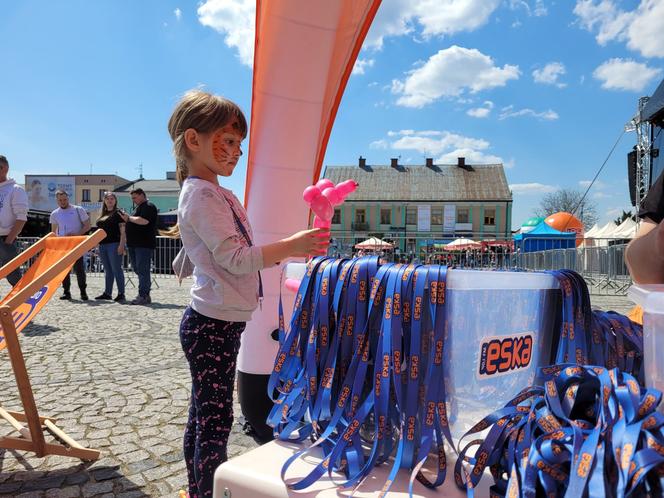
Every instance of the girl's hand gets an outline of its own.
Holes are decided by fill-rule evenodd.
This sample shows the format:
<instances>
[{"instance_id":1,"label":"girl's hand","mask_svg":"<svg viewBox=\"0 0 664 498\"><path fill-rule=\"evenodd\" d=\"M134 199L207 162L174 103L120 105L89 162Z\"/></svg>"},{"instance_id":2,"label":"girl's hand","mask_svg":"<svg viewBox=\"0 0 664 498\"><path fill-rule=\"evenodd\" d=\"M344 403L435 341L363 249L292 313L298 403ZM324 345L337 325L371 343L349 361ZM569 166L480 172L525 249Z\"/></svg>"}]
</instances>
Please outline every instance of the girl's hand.
<instances>
[{"instance_id":1,"label":"girl's hand","mask_svg":"<svg viewBox=\"0 0 664 498\"><path fill-rule=\"evenodd\" d=\"M290 251L290 256L295 257L300 257L326 255L329 244L329 239L330 233L329 229L315 228L314 229L301 231L294 234L287 239Z\"/></svg>"},{"instance_id":2,"label":"girl's hand","mask_svg":"<svg viewBox=\"0 0 664 498\"><path fill-rule=\"evenodd\" d=\"M125 255L125 247L122 245L118 245L117 254L123 256Z\"/></svg>"}]
</instances>

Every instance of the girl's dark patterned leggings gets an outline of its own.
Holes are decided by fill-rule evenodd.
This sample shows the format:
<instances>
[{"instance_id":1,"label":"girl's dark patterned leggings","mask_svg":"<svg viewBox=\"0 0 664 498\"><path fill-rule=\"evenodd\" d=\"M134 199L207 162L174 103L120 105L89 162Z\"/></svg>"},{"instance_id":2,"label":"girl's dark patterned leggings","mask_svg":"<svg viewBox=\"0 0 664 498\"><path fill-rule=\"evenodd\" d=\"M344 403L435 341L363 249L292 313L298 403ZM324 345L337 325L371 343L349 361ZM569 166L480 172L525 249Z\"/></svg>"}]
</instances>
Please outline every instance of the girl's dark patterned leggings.
<instances>
[{"instance_id":1,"label":"girl's dark patterned leggings","mask_svg":"<svg viewBox=\"0 0 664 498\"><path fill-rule=\"evenodd\" d=\"M212 497L214 472L221 463L227 460L227 443L233 420L233 400L236 360L240 345L240 337L246 326L246 322L228 322L207 317L188 307L183 316L180 327L180 339L192 376L192 391L188 421L184 437L184 455L187 467L189 484L189 494L191 498Z\"/></svg>"}]
</instances>

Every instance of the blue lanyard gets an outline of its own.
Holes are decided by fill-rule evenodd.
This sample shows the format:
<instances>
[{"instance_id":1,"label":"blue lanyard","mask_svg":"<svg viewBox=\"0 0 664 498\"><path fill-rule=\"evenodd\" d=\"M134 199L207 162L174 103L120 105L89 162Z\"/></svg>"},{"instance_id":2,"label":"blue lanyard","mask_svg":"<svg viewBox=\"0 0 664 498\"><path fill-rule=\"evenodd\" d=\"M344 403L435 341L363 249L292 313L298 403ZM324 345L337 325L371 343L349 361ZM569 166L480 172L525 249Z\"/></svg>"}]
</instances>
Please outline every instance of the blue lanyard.
<instances>
[{"instance_id":1,"label":"blue lanyard","mask_svg":"<svg viewBox=\"0 0 664 498\"><path fill-rule=\"evenodd\" d=\"M353 260L333 260L329 258L316 258L310 262L297 293L289 330L285 330L282 305L280 301L280 347L268 387L270 394L276 391L275 405L268 419L280 439L298 441L311 436L313 444L297 452L286 461L282 469L283 479L292 462L320 446L324 459L307 475L295 481L288 481L289 488L297 490L305 489L326 473L341 472L346 478L339 485L346 488L357 486L375 466L387 460L396 451L396 457L386 485L379 495L384 497L400 468L410 471L410 492L416 479L432 489L444 482L446 470L445 445L452 444L445 404L444 367L446 267L388 264L380 266L376 257L365 257ZM433 449L437 464L434 480L427 479L422 470Z\"/></svg>"},{"instance_id":2,"label":"blue lanyard","mask_svg":"<svg viewBox=\"0 0 664 498\"><path fill-rule=\"evenodd\" d=\"M664 416L655 411L661 400L661 393L655 390L641 388L634 377L617 369L569 364L540 368L543 388L531 388L526 399L521 395L473 427L464 437L491 427L486 439L472 441L461 451L456 470L458 482L463 482L463 471L469 497L487 465L492 465L494 484L491 489L496 496L512 496L535 497L542 491L547 495L568 497L591 496L623 497L628 496L661 496L663 490L660 470L664 464ZM473 459L466 456L468 448L480 445ZM463 467L464 461L472 465L469 471Z\"/></svg>"}]
</instances>

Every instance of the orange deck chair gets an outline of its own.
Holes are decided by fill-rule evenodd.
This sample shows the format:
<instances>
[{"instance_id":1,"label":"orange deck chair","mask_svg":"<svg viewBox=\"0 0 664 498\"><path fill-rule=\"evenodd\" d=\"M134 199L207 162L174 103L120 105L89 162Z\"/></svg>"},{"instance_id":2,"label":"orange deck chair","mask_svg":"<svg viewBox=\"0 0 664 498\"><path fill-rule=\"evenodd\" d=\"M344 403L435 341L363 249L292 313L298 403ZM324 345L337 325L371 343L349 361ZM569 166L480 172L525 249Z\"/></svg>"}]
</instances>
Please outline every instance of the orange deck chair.
<instances>
[{"instance_id":1,"label":"orange deck chair","mask_svg":"<svg viewBox=\"0 0 664 498\"><path fill-rule=\"evenodd\" d=\"M0 350L7 348L24 411L23 413L9 411L0 407L0 417L9 423L21 436L0 436L0 448L34 452L38 458L48 455L68 456L89 461L99 459L100 451L83 447L55 425L55 419L39 416L18 338L18 334L50 299L70 270L75 261L97 245L106 235L103 230L98 230L89 236L59 237L49 234L24 251L0 269L0 280L34 256L39 255L21 279L5 298L0 301ZM46 442L44 435L46 431L54 437L54 442Z\"/></svg>"}]
</instances>

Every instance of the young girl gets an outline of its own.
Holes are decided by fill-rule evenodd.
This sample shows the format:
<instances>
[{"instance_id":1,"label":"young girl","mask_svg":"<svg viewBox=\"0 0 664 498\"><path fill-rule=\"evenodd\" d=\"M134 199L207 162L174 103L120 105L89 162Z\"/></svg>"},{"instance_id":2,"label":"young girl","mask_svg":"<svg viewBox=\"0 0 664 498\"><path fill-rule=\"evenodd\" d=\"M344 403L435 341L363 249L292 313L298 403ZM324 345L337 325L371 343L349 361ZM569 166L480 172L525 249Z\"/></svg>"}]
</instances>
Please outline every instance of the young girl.
<instances>
[{"instance_id":1,"label":"young girl","mask_svg":"<svg viewBox=\"0 0 664 498\"><path fill-rule=\"evenodd\" d=\"M117 197L111 192L105 192L103 200L102 213L97 222L97 226L106 231L107 237L100 242L99 251L105 273L105 291L94 299L99 300L108 300L112 299L113 282L116 281L118 293L114 301L125 303L125 281L122 263L126 245L125 225L117 206Z\"/></svg>"},{"instance_id":2,"label":"young girl","mask_svg":"<svg viewBox=\"0 0 664 498\"><path fill-rule=\"evenodd\" d=\"M196 90L187 93L175 108L168 125L176 160L176 177L182 185L178 208L178 224L170 233L182 239L185 260L193 264L194 282L191 291L191 303L184 313L180 327L180 340L192 374L192 393L188 421L184 438L184 454L188 471L190 498L212 496L213 475L218 465L227 459L227 442L233 419L233 396L236 359L240 344L240 336L258 303L261 288L259 270L272 266L285 258L325 254L329 238L329 231L306 230L274 243L259 247L253 245L251 229L243 206L231 191L218 185L218 176L227 177L231 175L242 153L241 144L247 133L247 124L244 116L237 105L221 97Z\"/></svg>"}]
</instances>

